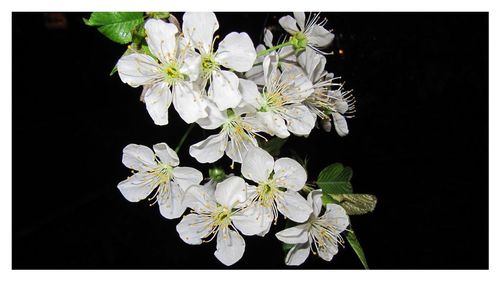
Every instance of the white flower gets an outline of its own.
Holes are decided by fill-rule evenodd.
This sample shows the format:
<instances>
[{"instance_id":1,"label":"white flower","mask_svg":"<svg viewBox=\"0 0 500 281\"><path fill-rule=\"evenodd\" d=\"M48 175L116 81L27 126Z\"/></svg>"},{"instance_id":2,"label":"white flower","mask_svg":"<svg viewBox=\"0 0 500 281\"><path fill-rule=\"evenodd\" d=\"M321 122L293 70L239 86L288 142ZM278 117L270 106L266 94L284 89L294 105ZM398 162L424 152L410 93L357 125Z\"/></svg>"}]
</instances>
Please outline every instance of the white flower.
<instances>
[{"instance_id":1,"label":"white flower","mask_svg":"<svg viewBox=\"0 0 500 281\"><path fill-rule=\"evenodd\" d=\"M185 190L190 186L194 184L199 184L203 178L202 173L193 168L187 167L178 167L179 161L177 154L166 143L160 143L153 146L154 152L146 146L134 144L129 144L124 148L122 161L125 166L137 172L125 180L119 183L118 187L122 194L128 201L137 202L146 198L156 189L150 200L154 200L153 204L157 202L159 206L161 214L165 217L169 219L180 217L184 212L186 208L182 203L182 197Z\"/></svg>"},{"instance_id":2,"label":"white flower","mask_svg":"<svg viewBox=\"0 0 500 281\"><path fill-rule=\"evenodd\" d=\"M256 117L259 121L261 125L261 131L283 138L287 137L292 133L299 136L308 136L315 124L315 120L305 105L301 103L304 100L313 92L312 84L302 72L296 68L287 67L281 72L277 66L277 62L273 60L271 56L267 56L263 61L265 85L260 93L254 81L249 81L240 87L240 91L243 96L243 100L257 109Z\"/></svg>"},{"instance_id":3,"label":"white flower","mask_svg":"<svg viewBox=\"0 0 500 281\"><path fill-rule=\"evenodd\" d=\"M207 116L206 109L206 102L201 98L200 90L192 83L198 78L199 72L197 65L200 63L201 57L193 51L191 46L180 36L176 36L178 30L175 25L158 19L150 19L145 23L146 39L150 51L156 58L143 54L136 53L124 56L117 63L118 72L122 81L133 87L144 86L150 86L145 94L144 99L149 114L157 125L168 125L168 109L173 100L174 107L185 122L190 123Z\"/></svg>"},{"instance_id":4,"label":"white flower","mask_svg":"<svg viewBox=\"0 0 500 281\"><path fill-rule=\"evenodd\" d=\"M241 172L245 178L254 181L258 186L248 186L249 201L242 214L257 218L260 228L254 229L256 232L251 234L265 235L269 230L273 221L277 220L278 212L282 213L285 217L297 222L303 222L307 220L312 211L311 207L307 202L298 192L305 185L307 178L306 170L295 160L288 158L281 158L275 161L272 156L261 148L256 147L249 150L243 161L241 168Z\"/></svg>"},{"instance_id":5,"label":"white flower","mask_svg":"<svg viewBox=\"0 0 500 281\"><path fill-rule=\"evenodd\" d=\"M319 22L319 13L313 15L311 12L306 20L304 12L294 12L294 18L288 15L280 18L279 23L288 33L292 35L292 41L299 51L308 47L320 53L326 54L317 48L323 48L329 45L334 40L334 34L324 28L324 26L327 22L326 18Z\"/></svg>"},{"instance_id":6,"label":"white flower","mask_svg":"<svg viewBox=\"0 0 500 281\"><path fill-rule=\"evenodd\" d=\"M240 260L243 255L245 248L245 242L242 236L238 232L237 226L233 224L234 220L238 219L241 225L251 230L256 224L256 219L252 217L242 216L240 213L241 204L247 200L247 185L241 177L233 176L215 185L214 181L202 187L197 185L191 186L186 193L184 201L187 206L193 209L192 213L185 216L176 228L182 240L187 243L193 245L198 245L204 242L208 242L217 237L217 249L214 254L223 264L229 266ZM240 230L245 234L245 231Z\"/></svg>"},{"instance_id":7,"label":"white flower","mask_svg":"<svg viewBox=\"0 0 500 281\"><path fill-rule=\"evenodd\" d=\"M316 116L321 118L322 125L329 124L332 119L337 132L340 136L344 136L348 134L347 122L344 116L352 117L355 111L355 100L350 91L342 91L343 84L335 82L336 78L332 74L325 71L326 58L322 55L316 53L308 48L299 55L297 60L303 71L313 85L314 92L303 101L303 104L306 105L315 120ZM333 86L338 88L332 91Z\"/></svg>"},{"instance_id":8,"label":"white flower","mask_svg":"<svg viewBox=\"0 0 500 281\"><path fill-rule=\"evenodd\" d=\"M259 133L255 125L255 117L249 116L242 116L246 111L240 111L239 108L229 109L220 112L217 107L210 102L208 106L209 117L196 121L203 129L213 129L221 127L221 131L217 134L210 136L204 140L192 145L189 150L190 155L195 158L199 163L213 163L222 157L225 153L235 162L241 163L249 148L259 146L255 137Z\"/></svg>"},{"instance_id":9,"label":"white flower","mask_svg":"<svg viewBox=\"0 0 500 281\"><path fill-rule=\"evenodd\" d=\"M322 193L319 189L309 193L307 200L314 210L309 219L306 223L295 226L276 233L276 237L283 242L294 245L289 251L285 259L286 265L300 265L307 259L310 251L327 261L331 261L333 257L338 251L338 244L343 244L343 239L340 234L345 230L349 224L349 219L344 209L340 206L336 204L327 204L325 213L319 217L322 205L321 197Z\"/></svg>"},{"instance_id":10,"label":"white flower","mask_svg":"<svg viewBox=\"0 0 500 281\"><path fill-rule=\"evenodd\" d=\"M251 68L256 58L256 53L253 43L247 33L243 33L231 32L220 42L218 50L214 50L214 40L213 36L219 27L217 19L214 13L210 12L186 12L183 17L183 31L184 35L201 54L201 60L198 64L201 74L201 86L203 89L209 80L210 84L208 91L208 96L216 103L219 110L224 110L228 108L234 108L240 103L241 95L238 91L238 77L231 71L221 70L221 66L240 72L245 72Z\"/></svg>"}]
</instances>

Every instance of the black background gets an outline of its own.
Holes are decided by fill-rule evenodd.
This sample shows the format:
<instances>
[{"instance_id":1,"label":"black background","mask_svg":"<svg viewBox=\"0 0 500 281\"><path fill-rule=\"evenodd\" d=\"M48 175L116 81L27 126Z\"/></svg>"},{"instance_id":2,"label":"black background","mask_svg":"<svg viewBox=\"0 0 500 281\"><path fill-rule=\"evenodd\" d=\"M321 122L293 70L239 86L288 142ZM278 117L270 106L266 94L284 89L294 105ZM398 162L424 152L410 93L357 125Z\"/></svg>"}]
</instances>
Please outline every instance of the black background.
<instances>
[{"instance_id":1,"label":"black background","mask_svg":"<svg viewBox=\"0 0 500 281\"><path fill-rule=\"evenodd\" d=\"M347 89L353 89L357 99L357 115L348 122L351 133L345 138L315 129L308 139L293 137L284 148L285 156L292 148L309 158L309 177L314 180L321 168L333 162L342 162L354 169L353 183L355 192L375 194L380 199L374 214L352 217L352 224L364 248L369 265L375 269L454 269L458 268L485 269L488 265L488 13L324 13L337 36L332 49L338 54L330 57L326 68L345 79ZM171 110L169 126L163 127L154 125L139 97L140 91L122 83L117 75L110 77L109 72L125 48L108 40L93 28L84 25L80 19L90 13L66 13L67 29L48 29L46 23L49 15L41 13L13 13L13 269L32 268L226 268L213 256L215 242L198 246L187 245L178 237L175 227L179 220L166 220L159 214L157 206L149 207L147 203L128 203L115 186L130 173L121 163L121 150L129 143L151 145L164 141L174 148L187 125ZM285 268L281 246L273 234L284 227L280 223L266 238L247 237L244 257L232 268ZM274 26L282 13L218 13L220 36L235 31L246 31L258 44L263 26ZM362 268L351 248L346 245L330 264L312 255L301 268ZM182 166L195 166L207 176L209 165L201 165L188 155L188 146L204 138L203 130L196 128L179 154Z\"/></svg>"}]
</instances>

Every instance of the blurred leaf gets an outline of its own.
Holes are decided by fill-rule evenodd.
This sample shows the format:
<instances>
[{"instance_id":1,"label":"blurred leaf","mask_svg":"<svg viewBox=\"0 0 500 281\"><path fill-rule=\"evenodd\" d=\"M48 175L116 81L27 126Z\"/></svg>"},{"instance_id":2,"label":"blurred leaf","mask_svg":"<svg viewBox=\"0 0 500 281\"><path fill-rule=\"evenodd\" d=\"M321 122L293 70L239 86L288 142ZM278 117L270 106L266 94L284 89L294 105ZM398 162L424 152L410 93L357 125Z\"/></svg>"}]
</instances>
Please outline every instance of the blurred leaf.
<instances>
[{"instance_id":1,"label":"blurred leaf","mask_svg":"<svg viewBox=\"0 0 500 281\"><path fill-rule=\"evenodd\" d=\"M365 269L369 269L365 256L364 252L354 232L351 227L350 231L348 231L346 237L350 245L353 249L357 255L363 265Z\"/></svg>"},{"instance_id":2,"label":"blurred leaf","mask_svg":"<svg viewBox=\"0 0 500 281\"><path fill-rule=\"evenodd\" d=\"M113 41L122 44L129 44L132 40L132 33L136 27L144 22L143 16L143 12L95 12L91 14L90 19L83 19L86 25L98 27L99 31L108 38Z\"/></svg>"},{"instance_id":3,"label":"blurred leaf","mask_svg":"<svg viewBox=\"0 0 500 281\"><path fill-rule=\"evenodd\" d=\"M318 177L317 184L323 191L324 193L333 194L341 194L352 193L352 186L350 182L352 175L352 169L349 167L345 167L340 163L335 163L328 166L321 171Z\"/></svg>"},{"instance_id":4,"label":"blurred leaf","mask_svg":"<svg viewBox=\"0 0 500 281\"><path fill-rule=\"evenodd\" d=\"M348 215L358 215L365 214L374 210L377 202L376 196L369 194L342 194L340 195L333 195L332 197L338 201L341 206L345 209Z\"/></svg>"},{"instance_id":5,"label":"blurred leaf","mask_svg":"<svg viewBox=\"0 0 500 281\"><path fill-rule=\"evenodd\" d=\"M275 157L279 155L282 147L286 142L289 139L283 139L276 137L273 138L267 141L259 139L259 147L267 151L270 155Z\"/></svg>"}]
</instances>

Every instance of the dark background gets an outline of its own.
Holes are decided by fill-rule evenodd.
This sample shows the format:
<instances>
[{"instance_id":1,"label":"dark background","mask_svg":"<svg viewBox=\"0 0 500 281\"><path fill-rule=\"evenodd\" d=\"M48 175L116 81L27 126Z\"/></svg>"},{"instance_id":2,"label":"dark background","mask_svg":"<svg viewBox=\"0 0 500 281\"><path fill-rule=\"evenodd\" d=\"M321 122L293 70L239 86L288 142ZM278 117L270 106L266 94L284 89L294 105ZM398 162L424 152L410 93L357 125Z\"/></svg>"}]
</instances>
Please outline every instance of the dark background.
<instances>
[{"instance_id":1,"label":"dark background","mask_svg":"<svg viewBox=\"0 0 500 281\"><path fill-rule=\"evenodd\" d=\"M284 147L285 156L292 149L309 157L309 178L314 179L322 168L333 162L342 162L354 169L353 183L355 192L375 194L380 200L373 214L352 217L352 224L364 248L369 265L375 269L488 269L488 13L324 13L337 36L332 49L338 54L330 57L327 69L342 77L357 99L357 115L348 122L351 133L345 138L315 129L308 140L294 137ZM130 174L121 162L122 148L131 142L149 146L164 141L174 148L187 126L171 108L171 124L165 127L155 126L139 99L140 91L122 83L117 75L108 75L125 48L108 40L95 29L84 25L80 19L90 13L13 13L13 269L40 268L124 268L225 268L213 255L215 242L198 246L187 245L178 237L175 227L179 220L166 220L159 214L157 206L149 207L147 203L128 203L115 186ZM284 227L278 224L266 238L246 237L246 253L233 268L285 268L281 246L273 234ZM258 44L263 26L274 26L282 13L218 13L220 36L235 31L246 31ZM346 245L330 264L312 255L301 268L362 268L351 248ZM188 146L204 138L202 129L196 128L179 154L182 165L197 167L207 176L209 166L198 164L188 153ZM183 14L174 13L180 20Z\"/></svg>"}]
</instances>

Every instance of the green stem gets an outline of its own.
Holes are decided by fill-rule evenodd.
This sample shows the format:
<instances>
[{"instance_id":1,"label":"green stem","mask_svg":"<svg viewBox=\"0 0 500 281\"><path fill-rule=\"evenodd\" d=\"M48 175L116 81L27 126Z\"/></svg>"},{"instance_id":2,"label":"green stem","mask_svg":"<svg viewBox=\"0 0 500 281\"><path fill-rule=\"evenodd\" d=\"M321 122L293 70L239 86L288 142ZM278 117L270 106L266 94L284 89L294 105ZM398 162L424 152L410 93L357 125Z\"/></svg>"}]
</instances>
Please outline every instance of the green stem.
<instances>
[{"instance_id":1,"label":"green stem","mask_svg":"<svg viewBox=\"0 0 500 281\"><path fill-rule=\"evenodd\" d=\"M196 123L192 123L185 132L178 144L176 148L175 147L175 151L177 154L185 141L187 137L193 128L195 124Z\"/></svg>"},{"instance_id":2,"label":"green stem","mask_svg":"<svg viewBox=\"0 0 500 281\"><path fill-rule=\"evenodd\" d=\"M263 50L258 53L257 52L257 57L264 56L272 52L273 51L283 47L293 45L291 41L288 41L281 44L277 45L265 50Z\"/></svg>"}]
</instances>

